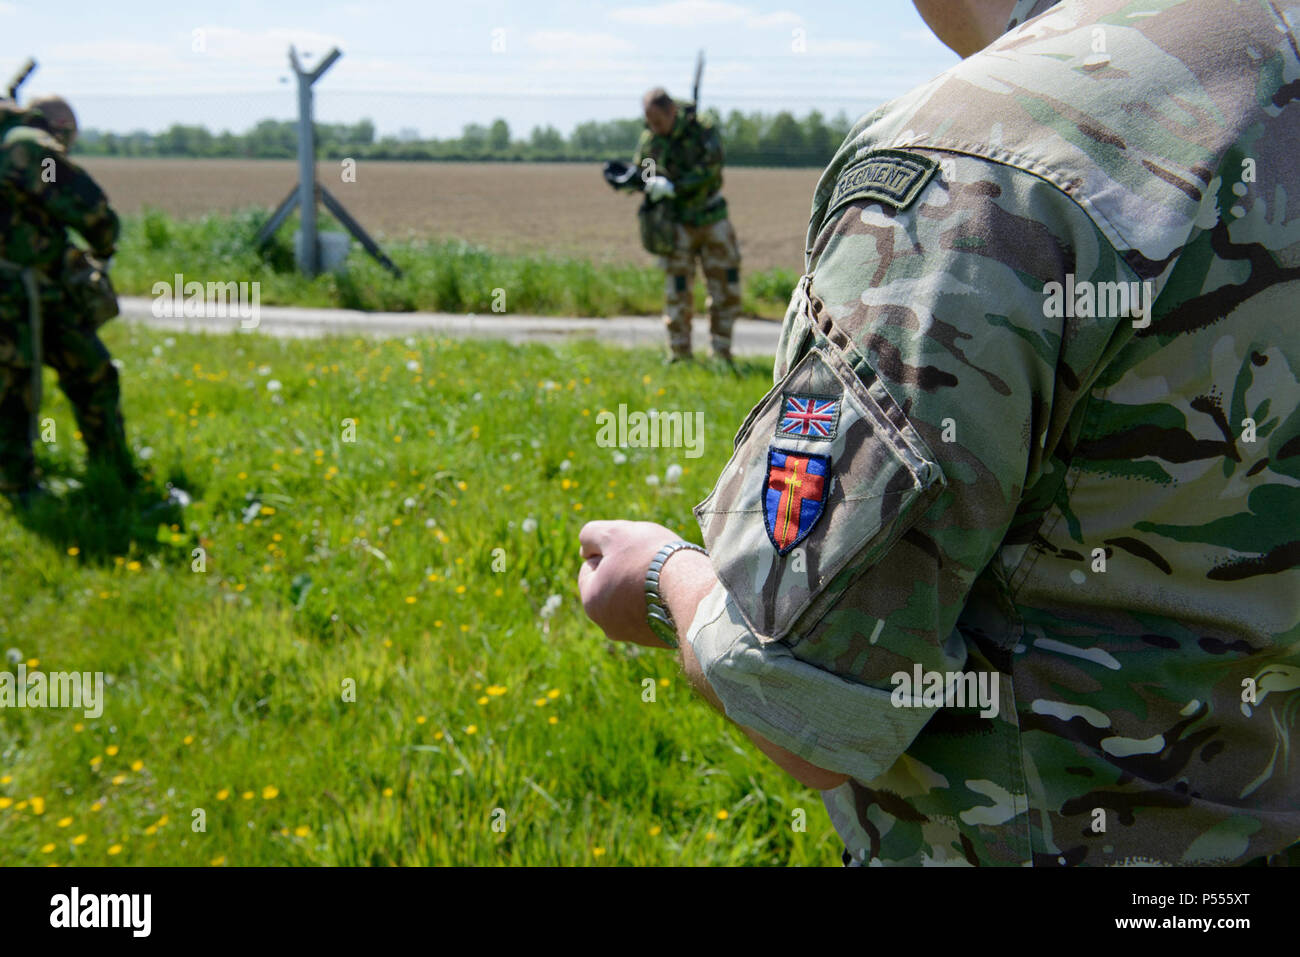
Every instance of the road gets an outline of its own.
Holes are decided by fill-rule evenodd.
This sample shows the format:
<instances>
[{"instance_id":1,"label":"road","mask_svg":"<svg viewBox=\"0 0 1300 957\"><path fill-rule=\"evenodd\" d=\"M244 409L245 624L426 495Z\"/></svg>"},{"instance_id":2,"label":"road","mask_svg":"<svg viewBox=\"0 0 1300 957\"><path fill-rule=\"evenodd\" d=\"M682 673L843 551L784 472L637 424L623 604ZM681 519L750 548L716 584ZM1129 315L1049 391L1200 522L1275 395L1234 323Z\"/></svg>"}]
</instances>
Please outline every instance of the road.
<instances>
[{"instance_id":1,"label":"road","mask_svg":"<svg viewBox=\"0 0 1300 957\"><path fill-rule=\"evenodd\" d=\"M599 319L509 315L464 315L440 313L392 313L301 307L259 306L255 331L281 337L317 337L331 335L360 335L382 337L416 335L463 338L501 339L514 343L564 341L588 337L616 345L665 348L666 334L660 317L619 317ZM143 297L119 297L121 318L175 331L234 332L241 329L240 318L157 318L153 313L154 300ZM780 331L780 322L738 319L733 330L733 350L736 355L773 356ZM694 347L698 356L709 354L707 316L694 319Z\"/></svg>"}]
</instances>

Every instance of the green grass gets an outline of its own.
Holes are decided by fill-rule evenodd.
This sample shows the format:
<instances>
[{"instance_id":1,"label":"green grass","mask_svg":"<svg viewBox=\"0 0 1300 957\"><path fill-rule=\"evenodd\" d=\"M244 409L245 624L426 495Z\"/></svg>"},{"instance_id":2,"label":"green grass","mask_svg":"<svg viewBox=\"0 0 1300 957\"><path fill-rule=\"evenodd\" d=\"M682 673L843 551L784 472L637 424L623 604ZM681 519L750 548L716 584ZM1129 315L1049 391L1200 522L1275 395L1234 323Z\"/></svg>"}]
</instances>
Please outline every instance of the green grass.
<instances>
[{"instance_id":1,"label":"green grass","mask_svg":"<svg viewBox=\"0 0 1300 957\"><path fill-rule=\"evenodd\" d=\"M296 220L286 223L263 252L255 248L254 237L268 214L263 210L248 210L231 216L209 215L196 220L175 220L155 210L126 219L112 277L119 294L151 296L154 282L171 282L177 272L196 282L258 281L262 304L352 308L371 311L432 311L489 314L500 300L494 290L504 290L505 313L592 317L660 314L663 308L664 274L654 267L600 264L574 258L500 254L457 240L384 244L384 250L404 274L397 280L354 243L344 272L307 280L294 267L291 243ZM789 270L773 269L743 275L745 314L781 319L799 277ZM703 280L696 280L697 313L704 315L706 291ZM322 215L321 230L339 228Z\"/></svg>"},{"instance_id":2,"label":"green grass","mask_svg":"<svg viewBox=\"0 0 1300 957\"><path fill-rule=\"evenodd\" d=\"M136 502L84 475L69 407L47 373L45 415L54 418L59 441L37 452L60 497L20 516L0 503L0 643L41 671L103 671L111 682L98 720L69 709L0 711L0 864L770 864L837 865L840 846L817 794L786 776L692 692L670 653L609 643L583 616L576 592L577 532L586 519L622 517L662 521L699 540L690 512L725 463L740 418L771 384L767 364L750 363L734 378L704 366L663 369L656 353L578 344L563 348L429 340L278 340L260 335L185 337L114 322L103 332L122 363L128 433L153 475ZM597 412L630 407L704 411L704 456L687 460L680 449L602 449L595 444ZM178 516L146 508L167 480L188 488L195 501ZM685 467L678 488L662 481L671 462ZM645 678L656 681L657 701L641 701ZM193 548L206 550L206 570L193 571ZM356 422L355 442L342 441L343 419ZM807 831L791 828L796 808L807 812ZM504 833L491 828L496 808L505 809ZM195 808L205 811L206 831L193 830ZM541 611L552 594L560 603L549 619ZM355 681L355 703L343 700L347 680Z\"/></svg>"}]
</instances>

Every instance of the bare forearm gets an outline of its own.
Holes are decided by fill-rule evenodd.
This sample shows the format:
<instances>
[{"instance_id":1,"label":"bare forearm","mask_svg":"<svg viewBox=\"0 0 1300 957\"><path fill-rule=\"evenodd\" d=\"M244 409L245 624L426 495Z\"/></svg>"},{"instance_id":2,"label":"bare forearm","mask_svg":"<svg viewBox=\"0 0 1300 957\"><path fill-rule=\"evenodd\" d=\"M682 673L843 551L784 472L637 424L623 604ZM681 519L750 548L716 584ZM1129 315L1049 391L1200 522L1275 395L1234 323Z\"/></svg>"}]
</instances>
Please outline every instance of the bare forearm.
<instances>
[{"instance_id":1,"label":"bare forearm","mask_svg":"<svg viewBox=\"0 0 1300 957\"><path fill-rule=\"evenodd\" d=\"M725 715L725 709L704 675L700 665L687 639L687 632L700 602L712 591L717 582L711 563L706 556L698 552L684 550L673 555L672 560L665 564L660 583L660 590L677 625L680 656L684 672L694 689L717 710ZM768 740L753 730L737 724L764 754L806 786L821 790L835 787L847 780L848 776L816 767L800 757Z\"/></svg>"}]
</instances>

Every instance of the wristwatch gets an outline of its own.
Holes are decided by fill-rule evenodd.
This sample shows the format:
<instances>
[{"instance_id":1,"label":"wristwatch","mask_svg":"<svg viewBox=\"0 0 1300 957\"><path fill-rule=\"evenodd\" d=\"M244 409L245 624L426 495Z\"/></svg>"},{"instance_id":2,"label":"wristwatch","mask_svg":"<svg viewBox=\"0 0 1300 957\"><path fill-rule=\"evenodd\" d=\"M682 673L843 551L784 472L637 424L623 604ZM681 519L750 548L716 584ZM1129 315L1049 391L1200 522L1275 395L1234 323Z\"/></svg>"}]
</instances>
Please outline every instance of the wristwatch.
<instances>
[{"instance_id":1,"label":"wristwatch","mask_svg":"<svg viewBox=\"0 0 1300 957\"><path fill-rule=\"evenodd\" d=\"M647 618L649 626L656 636L673 648L678 648L677 629L667 605L659 590L660 573L663 566L672 554L683 549L694 550L707 555L707 550L697 545L681 540L665 544L656 554L649 565L645 580L645 590L648 613Z\"/></svg>"}]
</instances>

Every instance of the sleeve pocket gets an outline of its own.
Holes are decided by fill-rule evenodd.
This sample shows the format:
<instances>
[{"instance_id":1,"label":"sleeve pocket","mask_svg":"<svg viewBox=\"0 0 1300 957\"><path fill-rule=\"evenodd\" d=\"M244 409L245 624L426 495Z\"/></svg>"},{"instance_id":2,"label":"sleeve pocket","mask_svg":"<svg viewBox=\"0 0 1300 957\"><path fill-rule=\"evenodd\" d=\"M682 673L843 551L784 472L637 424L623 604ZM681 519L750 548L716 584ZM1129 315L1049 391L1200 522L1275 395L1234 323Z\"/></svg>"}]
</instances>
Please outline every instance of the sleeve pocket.
<instances>
[{"instance_id":1,"label":"sleeve pocket","mask_svg":"<svg viewBox=\"0 0 1300 957\"><path fill-rule=\"evenodd\" d=\"M814 345L751 412L736 439L734 452L710 495L694 509L716 572L750 628L762 643L796 638L817 622L849 584L835 579L842 571L854 578L868 569L938 497L947 482L932 453L865 361L855 353L851 363L836 345L837 335L815 335Z\"/></svg>"}]
</instances>

